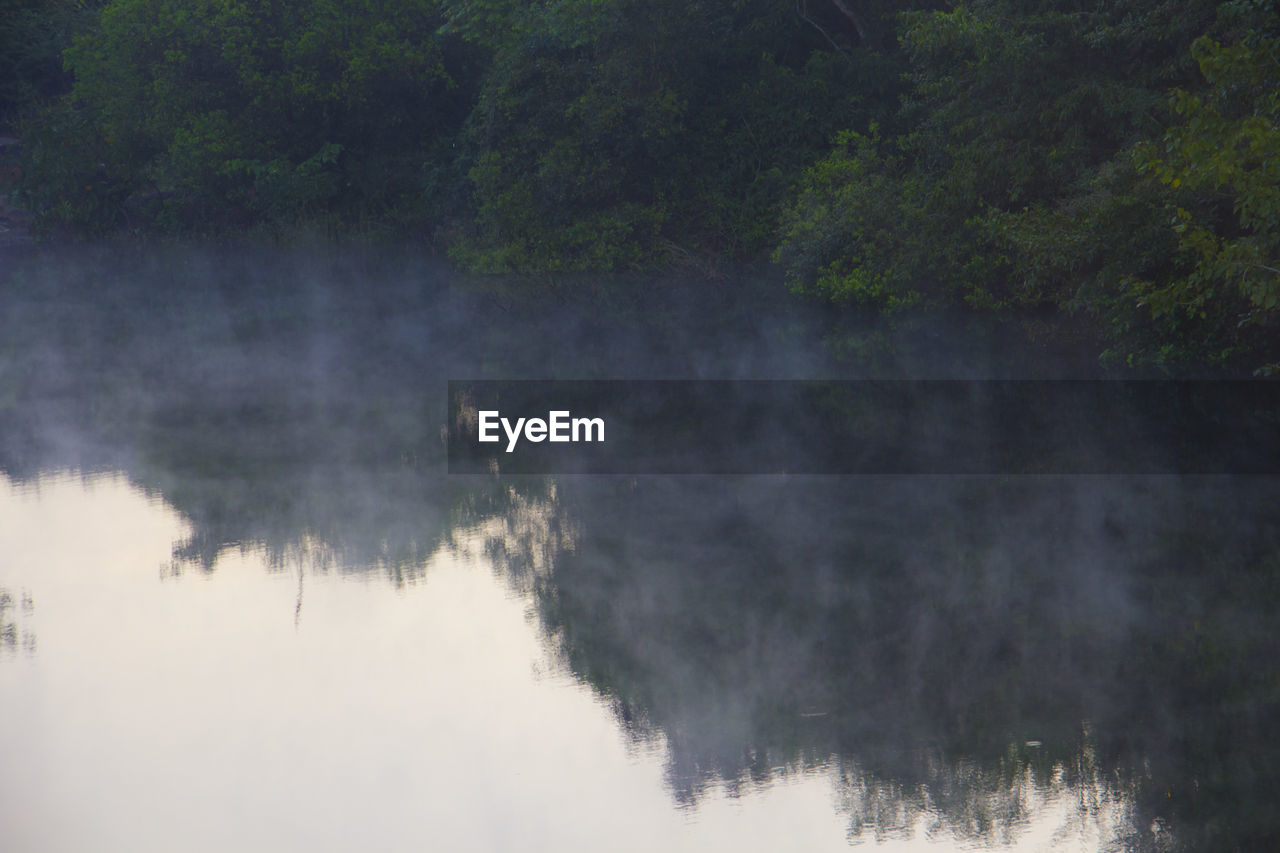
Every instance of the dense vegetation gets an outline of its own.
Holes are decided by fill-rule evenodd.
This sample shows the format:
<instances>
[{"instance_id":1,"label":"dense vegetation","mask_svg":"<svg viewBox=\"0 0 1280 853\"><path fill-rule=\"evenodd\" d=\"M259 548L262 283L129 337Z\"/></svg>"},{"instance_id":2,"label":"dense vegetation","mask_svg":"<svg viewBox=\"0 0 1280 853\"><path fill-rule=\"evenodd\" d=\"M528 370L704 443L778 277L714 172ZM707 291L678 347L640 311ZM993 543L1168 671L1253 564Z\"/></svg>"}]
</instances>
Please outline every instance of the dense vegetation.
<instances>
[{"instance_id":1,"label":"dense vegetation","mask_svg":"<svg viewBox=\"0 0 1280 853\"><path fill-rule=\"evenodd\" d=\"M983 311L1074 313L1117 358L1146 362L1275 362L1280 285L1280 21L1272 0L972 0L962 3L891 0L553 0L532 4L510 0L267 0L252 5L234 0L0 0L0 110L23 132L22 200L48 232L200 232L314 224L415 234L470 269L532 274L650 269L677 264L712 272L720 262L773 258L795 290L835 303L893 311L930 304L956 304Z\"/></svg>"}]
</instances>

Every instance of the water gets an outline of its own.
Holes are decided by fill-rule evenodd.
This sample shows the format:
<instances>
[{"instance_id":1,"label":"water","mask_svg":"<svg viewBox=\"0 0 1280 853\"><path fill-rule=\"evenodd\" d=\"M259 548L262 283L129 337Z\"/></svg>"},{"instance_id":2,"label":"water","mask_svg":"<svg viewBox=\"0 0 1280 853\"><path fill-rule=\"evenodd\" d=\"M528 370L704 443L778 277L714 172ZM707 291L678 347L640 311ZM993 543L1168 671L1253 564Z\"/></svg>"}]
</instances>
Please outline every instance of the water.
<instances>
[{"instance_id":1,"label":"water","mask_svg":"<svg viewBox=\"0 0 1280 853\"><path fill-rule=\"evenodd\" d=\"M820 318L769 298L771 284L748 277L697 288L675 280L559 283L525 300L506 282L462 282L409 253L98 249L12 256L0 294L0 842L4 850L731 850L958 849L1076 850L1267 849L1280 837L1276 730L1280 680L1274 619L1280 600L1279 482L1267 477L448 477L440 435L447 378L1009 376L1088 368L1002 331L932 321L863 330L853 360Z\"/></svg>"}]
</instances>

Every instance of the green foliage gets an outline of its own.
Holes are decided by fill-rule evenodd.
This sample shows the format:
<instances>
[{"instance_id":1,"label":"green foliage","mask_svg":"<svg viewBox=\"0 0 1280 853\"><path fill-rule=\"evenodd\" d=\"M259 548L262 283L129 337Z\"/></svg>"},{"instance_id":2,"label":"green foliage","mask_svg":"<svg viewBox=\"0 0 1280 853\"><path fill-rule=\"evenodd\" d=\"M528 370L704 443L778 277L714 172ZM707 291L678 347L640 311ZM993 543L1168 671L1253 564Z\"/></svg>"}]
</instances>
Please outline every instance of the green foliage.
<instances>
[{"instance_id":1,"label":"green foliage","mask_svg":"<svg viewBox=\"0 0 1280 853\"><path fill-rule=\"evenodd\" d=\"M1054 281L1028 274L1028 268L1044 262L1040 249L1083 245L1097 225L1077 230L1068 213L1086 207L1101 216L1110 162L1127 146L1150 131L1148 115L1157 109L1169 83L1183 78L1185 45L1211 18L1210 3L1177 4L1134 1L1103 8L1081 9L1058 3L981 2L946 13L908 15L904 39L913 63L915 87L904 111L916 120L907 144L930 187L926 202L931 221L939 224L938 244L948 249L956 287L971 304L1002 308L1067 302L1078 284L1074 276ZM1065 228L1041 234L1046 212Z\"/></svg>"},{"instance_id":2,"label":"green foliage","mask_svg":"<svg viewBox=\"0 0 1280 853\"><path fill-rule=\"evenodd\" d=\"M1280 301L1280 150L1275 122L1280 101L1274 16L1259 2L1131 0L1100 6L1069 3L974 0L941 11L908 11L901 16L901 40L909 65L909 87L896 118L897 133L869 138L847 133L808 171L782 219L776 259L784 263L793 289L886 310L924 301L951 301L991 311L1068 310L1090 318L1115 355L1130 361L1232 360L1263 343ZM1172 124L1162 121L1172 89L1177 91ZM1204 36L1208 31L1230 40L1224 46Z\"/></svg>"},{"instance_id":3,"label":"green foliage","mask_svg":"<svg viewBox=\"0 0 1280 853\"><path fill-rule=\"evenodd\" d=\"M504 3L460 5L453 24L495 51L479 104L472 117L470 141L475 150L476 226L454 255L470 267L486 270L533 272L638 268L708 256L749 257L767 249L777 209L801 168L817 156L834 130L857 118L858 78L880 86L885 76L872 57L858 63L812 47L817 37L791 10L769 2L641 4L635 0L568 0L510 12Z\"/></svg>"},{"instance_id":4,"label":"green foliage","mask_svg":"<svg viewBox=\"0 0 1280 853\"><path fill-rule=\"evenodd\" d=\"M42 112L38 122L27 128L24 134L24 176L19 185L27 202L38 212L39 222L46 227L61 223L73 223L91 231L100 232L124 225L125 203L131 191L128 182L116 177L126 171L127 166L112 159L115 140L104 136L85 112L65 100L51 105Z\"/></svg>"},{"instance_id":5,"label":"green foliage","mask_svg":"<svg viewBox=\"0 0 1280 853\"><path fill-rule=\"evenodd\" d=\"M388 223L432 234L463 266L480 271L549 274L687 265L711 272L720 259L776 258L796 292L884 311L947 303L992 312L1076 312L1117 358L1133 362L1226 361L1270 352L1280 300L1280 33L1270 0L971 0L959 3L828 0L659 1L621 0L297 0L113 0L100 9L77 0L0 0L0 111L53 98L69 79L50 62L75 31L85 31L64 57L75 87L26 122L23 190L40 223L92 232L157 227L194 231L319 220L329 224Z\"/></svg>"},{"instance_id":6,"label":"green foliage","mask_svg":"<svg viewBox=\"0 0 1280 853\"><path fill-rule=\"evenodd\" d=\"M925 250L915 237L920 233L903 220L919 207L910 201L901 157L882 157L876 148L880 141L874 129L871 138L852 132L841 133L835 150L806 171L799 196L782 217L782 244L773 257L785 266L788 283L798 292L820 295L838 302L851 302L887 311L918 305L923 294L914 286L928 275L922 266Z\"/></svg>"},{"instance_id":7,"label":"green foliage","mask_svg":"<svg viewBox=\"0 0 1280 853\"><path fill-rule=\"evenodd\" d=\"M1037 304L1054 295L1038 287L1029 288L1013 274L1018 261L1006 233L1008 217L1033 211L1038 206L1055 206L1083 188L1091 173L1130 139L1143 111L1164 96L1134 80L1125 58L1150 37L1137 28L1126 41L1113 25L1134 10L1074 11L1057 5L980 1L943 11L910 11L902 16L902 43L910 64L910 86L898 118L902 132L878 145L883 150L896 152L878 165L867 162L857 171L857 182L896 184L898 199L891 214L873 210L878 203L862 202L863 190L844 193L817 186L838 208L846 202L864 206L879 222L872 230L855 229L840 267L866 269L868 264L897 268L895 288L924 287L938 291L940 281L951 296L993 309ZM842 297L848 279L793 269L793 281ZM784 225L782 257L812 254L799 244L813 236ZM809 175L806 194L815 191L815 183L844 180L840 175ZM863 216L855 211L836 211L837 219L850 220ZM896 256L905 246L914 246L906 263Z\"/></svg>"},{"instance_id":8,"label":"green foliage","mask_svg":"<svg viewBox=\"0 0 1280 853\"><path fill-rule=\"evenodd\" d=\"M1207 85L1196 91L1178 90L1172 104L1178 120L1158 142L1137 147L1136 155L1140 168L1175 193L1168 207L1169 219L1185 263L1182 273L1163 280L1136 280L1132 287L1156 317L1181 315L1204 320L1211 315L1225 315L1239 327L1273 327L1280 316L1280 38L1253 33L1236 44L1224 45L1207 38L1195 42L1195 55Z\"/></svg>"},{"instance_id":9,"label":"green foliage","mask_svg":"<svg viewBox=\"0 0 1280 853\"><path fill-rule=\"evenodd\" d=\"M78 40L65 57L77 80L71 97L36 126L30 182L35 203L49 218L91 228L139 219L182 229L257 221L287 221L334 209L355 217L420 205L424 160L444 147L468 106L446 68L434 5L426 0L363 0L358 5L321 0L248 4L231 0L116 0L103 9L98 29ZM90 187L105 182L117 207L112 217L84 198ZM87 154L56 165L61 149Z\"/></svg>"}]
</instances>

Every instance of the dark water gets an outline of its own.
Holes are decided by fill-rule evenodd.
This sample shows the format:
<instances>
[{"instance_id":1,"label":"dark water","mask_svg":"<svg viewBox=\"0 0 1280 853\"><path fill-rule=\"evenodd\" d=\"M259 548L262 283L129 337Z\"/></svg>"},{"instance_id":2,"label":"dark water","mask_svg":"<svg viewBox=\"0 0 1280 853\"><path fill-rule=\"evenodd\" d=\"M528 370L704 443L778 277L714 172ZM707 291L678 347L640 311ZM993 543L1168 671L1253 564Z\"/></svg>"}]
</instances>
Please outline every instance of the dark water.
<instances>
[{"instance_id":1,"label":"dark water","mask_svg":"<svg viewBox=\"0 0 1280 853\"><path fill-rule=\"evenodd\" d=\"M1259 850L1280 844L1279 480L1260 476L542 477L448 476L444 462L445 383L452 378L948 378L1086 376L1092 366L1015 332L936 319L840 330L777 297L776 284L750 275L697 286L674 279L542 283L529 297L509 282L455 280L423 259L384 251L83 250L6 255L0 294L0 842L4 850L835 850L869 842L885 849Z\"/></svg>"}]
</instances>

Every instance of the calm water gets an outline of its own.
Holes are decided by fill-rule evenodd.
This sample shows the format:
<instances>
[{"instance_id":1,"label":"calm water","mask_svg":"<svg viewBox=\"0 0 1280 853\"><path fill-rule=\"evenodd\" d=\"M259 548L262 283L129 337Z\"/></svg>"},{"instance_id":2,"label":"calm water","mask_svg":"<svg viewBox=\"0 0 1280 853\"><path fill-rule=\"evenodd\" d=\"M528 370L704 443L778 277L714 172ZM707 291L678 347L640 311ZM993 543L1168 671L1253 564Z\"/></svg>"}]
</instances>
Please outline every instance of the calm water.
<instances>
[{"instance_id":1,"label":"calm water","mask_svg":"<svg viewBox=\"0 0 1280 853\"><path fill-rule=\"evenodd\" d=\"M448 378L745 378L1076 375L1087 367L1006 333L927 320L837 336L748 276L694 289L678 281L561 282L526 300L507 283L456 281L421 259L370 253L90 249L5 256L0 275L0 850L39 853L92 850L848 850L1253 850L1280 844L1280 524L1280 481L1263 477L448 477L441 434Z\"/></svg>"}]
</instances>

